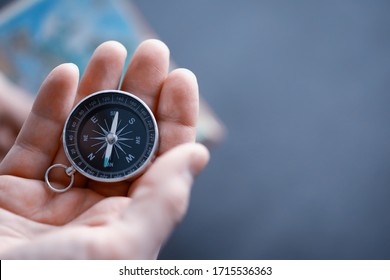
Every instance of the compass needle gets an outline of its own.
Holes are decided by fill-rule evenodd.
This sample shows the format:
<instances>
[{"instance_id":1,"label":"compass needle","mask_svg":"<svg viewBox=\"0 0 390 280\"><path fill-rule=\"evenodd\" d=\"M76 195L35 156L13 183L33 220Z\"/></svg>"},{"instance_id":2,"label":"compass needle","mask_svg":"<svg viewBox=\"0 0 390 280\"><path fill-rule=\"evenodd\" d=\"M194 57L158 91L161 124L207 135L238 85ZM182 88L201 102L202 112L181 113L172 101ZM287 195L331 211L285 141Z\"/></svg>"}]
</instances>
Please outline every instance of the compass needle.
<instances>
[{"instance_id":1,"label":"compass needle","mask_svg":"<svg viewBox=\"0 0 390 280\"><path fill-rule=\"evenodd\" d=\"M108 165L108 163L111 157L112 152L113 144L108 144L106 149L104 161L104 167L107 167Z\"/></svg>"},{"instance_id":2,"label":"compass needle","mask_svg":"<svg viewBox=\"0 0 390 280\"><path fill-rule=\"evenodd\" d=\"M117 110L115 113L114 119L113 119L110 131L107 136L106 139L107 143L108 143L105 155L104 162L104 167L108 167L109 166L109 162L111 158L113 146L117 140L116 131L117 131L118 123L119 113ZM105 122L106 124L106 119Z\"/></svg>"},{"instance_id":3,"label":"compass needle","mask_svg":"<svg viewBox=\"0 0 390 280\"><path fill-rule=\"evenodd\" d=\"M116 133L118 125L119 112L117 111L115 114L111 128L110 132L115 135L116 135Z\"/></svg>"},{"instance_id":4,"label":"compass needle","mask_svg":"<svg viewBox=\"0 0 390 280\"><path fill-rule=\"evenodd\" d=\"M109 159L105 157L104 160L104 167L108 167L109 165Z\"/></svg>"}]
</instances>

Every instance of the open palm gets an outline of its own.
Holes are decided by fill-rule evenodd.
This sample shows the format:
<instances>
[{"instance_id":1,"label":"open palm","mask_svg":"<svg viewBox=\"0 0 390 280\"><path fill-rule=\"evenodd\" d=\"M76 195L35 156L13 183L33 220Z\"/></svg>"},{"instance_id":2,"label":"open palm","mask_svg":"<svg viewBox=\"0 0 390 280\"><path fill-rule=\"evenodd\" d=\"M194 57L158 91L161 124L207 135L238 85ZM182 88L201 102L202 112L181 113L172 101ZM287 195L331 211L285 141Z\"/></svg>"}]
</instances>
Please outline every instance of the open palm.
<instances>
[{"instance_id":1,"label":"open palm","mask_svg":"<svg viewBox=\"0 0 390 280\"><path fill-rule=\"evenodd\" d=\"M32 109L14 145L0 165L0 257L5 258L100 258L104 259L125 258L154 258L177 222L181 220L186 210L193 177L204 167L208 159L208 153L202 146L194 144L198 107L198 89L195 76L189 70L179 69L168 73L169 63L169 49L158 40L148 40L141 44L136 51L123 78L121 89L132 93L144 100L156 116L160 132L160 143L157 157L149 169L134 182L100 183L76 175L74 187L64 194L57 194L50 191L43 180L46 169L54 163L69 165L60 140L65 119L74 105L83 98L94 92L107 89L117 89L121 78L127 52L118 42L106 42L97 48L79 83L77 66L70 64L61 65L52 71L42 85ZM70 179L61 170L53 170L50 179L65 187Z\"/></svg>"}]
</instances>

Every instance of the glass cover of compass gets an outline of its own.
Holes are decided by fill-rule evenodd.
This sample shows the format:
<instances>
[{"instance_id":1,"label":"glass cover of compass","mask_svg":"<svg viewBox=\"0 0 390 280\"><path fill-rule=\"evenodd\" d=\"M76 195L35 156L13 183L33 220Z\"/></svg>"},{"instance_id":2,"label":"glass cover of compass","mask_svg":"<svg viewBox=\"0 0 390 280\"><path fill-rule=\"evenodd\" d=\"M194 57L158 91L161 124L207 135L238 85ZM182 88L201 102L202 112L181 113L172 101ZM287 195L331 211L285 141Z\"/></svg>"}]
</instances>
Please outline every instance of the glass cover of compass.
<instances>
[{"instance_id":1,"label":"glass cover of compass","mask_svg":"<svg viewBox=\"0 0 390 280\"><path fill-rule=\"evenodd\" d=\"M117 90L108 90L94 93L83 99L71 112L65 124L63 136L63 142L66 155L74 168L83 175L96 181L113 182L134 178L142 173L152 159L157 149L158 141L158 127L152 112L142 100L130 93Z\"/></svg>"}]
</instances>

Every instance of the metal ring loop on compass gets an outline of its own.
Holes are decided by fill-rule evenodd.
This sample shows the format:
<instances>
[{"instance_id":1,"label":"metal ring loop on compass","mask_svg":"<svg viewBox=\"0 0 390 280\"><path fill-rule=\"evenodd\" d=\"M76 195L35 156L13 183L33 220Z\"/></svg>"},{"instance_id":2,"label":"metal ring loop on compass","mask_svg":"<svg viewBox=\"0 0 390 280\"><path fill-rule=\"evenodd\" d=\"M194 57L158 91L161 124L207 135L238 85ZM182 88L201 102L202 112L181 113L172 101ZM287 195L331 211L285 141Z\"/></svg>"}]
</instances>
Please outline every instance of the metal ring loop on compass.
<instances>
[{"instance_id":1,"label":"metal ring loop on compass","mask_svg":"<svg viewBox=\"0 0 390 280\"><path fill-rule=\"evenodd\" d=\"M73 167L69 167L63 164L54 164L48 168L45 174L45 180L49 188L53 191L58 193L62 193L65 192L71 188L74 182L74 171L75 171ZM59 168L60 167L65 169L65 173L70 177L70 182L68 186L64 188L60 189L55 187L50 183L49 178L49 174L51 170L55 168Z\"/></svg>"}]
</instances>

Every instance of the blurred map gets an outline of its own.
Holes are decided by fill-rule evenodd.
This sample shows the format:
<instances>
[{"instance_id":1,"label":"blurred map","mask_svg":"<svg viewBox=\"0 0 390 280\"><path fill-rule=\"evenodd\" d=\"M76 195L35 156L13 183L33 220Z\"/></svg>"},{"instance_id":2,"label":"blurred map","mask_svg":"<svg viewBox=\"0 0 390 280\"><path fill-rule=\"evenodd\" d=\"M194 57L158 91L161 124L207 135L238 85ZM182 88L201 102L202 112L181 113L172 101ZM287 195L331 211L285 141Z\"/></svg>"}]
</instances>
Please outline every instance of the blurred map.
<instances>
[{"instance_id":1,"label":"blurred map","mask_svg":"<svg viewBox=\"0 0 390 280\"><path fill-rule=\"evenodd\" d=\"M85 67L91 54L99 44L107 40L116 40L125 45L130 54L138 44L140 39L135 30L135 25L132 21L132 17L121 15L124 10L119 1L86 0L76 1L28 0L30 1L17 1L3 11L0 17L0 66L2 71L14 82L30 92L36 92L45 76L57 65L64 62L72 62L78 65L82 72Z\"/></svg>"}]
</instances>

